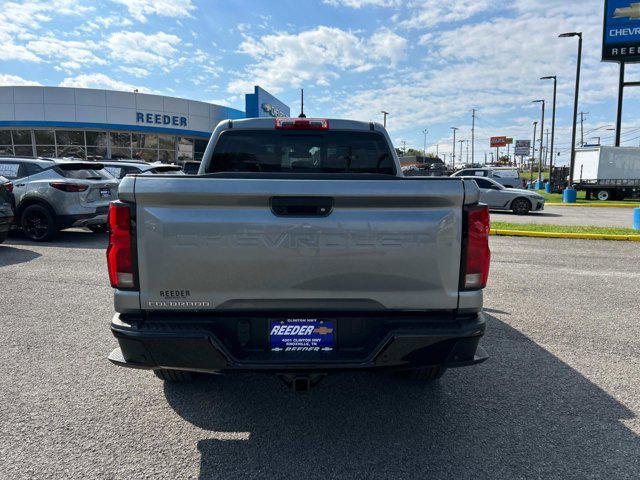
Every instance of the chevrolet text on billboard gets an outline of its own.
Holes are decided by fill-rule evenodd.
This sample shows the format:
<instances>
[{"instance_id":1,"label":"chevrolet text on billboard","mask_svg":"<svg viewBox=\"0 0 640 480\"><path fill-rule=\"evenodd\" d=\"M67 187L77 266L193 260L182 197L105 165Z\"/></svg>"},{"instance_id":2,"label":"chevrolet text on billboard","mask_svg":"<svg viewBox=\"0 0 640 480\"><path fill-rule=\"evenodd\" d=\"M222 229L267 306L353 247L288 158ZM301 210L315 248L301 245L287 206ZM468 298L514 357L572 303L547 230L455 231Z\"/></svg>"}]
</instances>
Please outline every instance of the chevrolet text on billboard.
<instances>
[{"instance_id":1,"label":"chevrolet text on billboard","mask_svg":"<svg viewBox=\"0 0 640 480\"><path fill-rule=\"evenodd\" d=\"M640 1L626 0L605 0L602 61L630 62L636 62L640 61Z\"/></svg>"}]
</instances>

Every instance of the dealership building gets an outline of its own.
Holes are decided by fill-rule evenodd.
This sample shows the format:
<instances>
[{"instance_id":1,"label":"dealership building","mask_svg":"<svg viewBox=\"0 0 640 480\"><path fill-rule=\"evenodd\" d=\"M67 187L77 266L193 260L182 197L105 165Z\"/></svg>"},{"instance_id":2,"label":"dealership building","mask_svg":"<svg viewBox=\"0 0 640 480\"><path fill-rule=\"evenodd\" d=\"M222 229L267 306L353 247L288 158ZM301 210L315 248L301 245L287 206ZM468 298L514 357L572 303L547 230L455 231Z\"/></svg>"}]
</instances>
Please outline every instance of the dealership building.
<instances>
[{"instance_id":1,"label":"dealership building","mask_svg":"<svg viewBox=\"0 0 640 480\"><path fill-rule=\"evenodd\" d=\"M254 92L245 96L245 111L215 104L178 98L134 92L76 88L26 86L0 87L0 155L11 156L69 157L89 159L120 158L136 158L151 161L175 162L201 159L212 131L221 120L251 117L290 116L289 107L257 85Z\"/></svg>"}]
</instances>

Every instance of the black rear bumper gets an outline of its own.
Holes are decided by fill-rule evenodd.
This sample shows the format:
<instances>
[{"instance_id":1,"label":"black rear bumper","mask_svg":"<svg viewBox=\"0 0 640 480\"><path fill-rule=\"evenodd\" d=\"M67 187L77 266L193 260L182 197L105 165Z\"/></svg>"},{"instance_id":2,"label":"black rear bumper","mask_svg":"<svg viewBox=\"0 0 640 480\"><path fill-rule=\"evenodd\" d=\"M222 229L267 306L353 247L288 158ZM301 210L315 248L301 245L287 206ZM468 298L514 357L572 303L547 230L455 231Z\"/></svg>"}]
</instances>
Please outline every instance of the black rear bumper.
<instances>
[{"instance_id":1,"label":"black rear bumper","mask_svg":"<svg viewBox=\"0 0 640 480\"><path fill-rule=\"evenodd\" d=\"M339 339L333 352L270 352L267 345L266 317L223 317L217 318L193 316L167 317L145 319L115 314L110 328L120 345L109 356L109 360L118 365L132 368L149 369L161 368L208 372L241 371L263 371L275 373L300 372L320 372L368 369L404 369L439 365L450 368L472 365L485 361L489 356L478 344L485 331L485 320L483 313L465 316L420 316L414 314L408 317L354 316L335 318Z\"/></svg>"}]
</instances>

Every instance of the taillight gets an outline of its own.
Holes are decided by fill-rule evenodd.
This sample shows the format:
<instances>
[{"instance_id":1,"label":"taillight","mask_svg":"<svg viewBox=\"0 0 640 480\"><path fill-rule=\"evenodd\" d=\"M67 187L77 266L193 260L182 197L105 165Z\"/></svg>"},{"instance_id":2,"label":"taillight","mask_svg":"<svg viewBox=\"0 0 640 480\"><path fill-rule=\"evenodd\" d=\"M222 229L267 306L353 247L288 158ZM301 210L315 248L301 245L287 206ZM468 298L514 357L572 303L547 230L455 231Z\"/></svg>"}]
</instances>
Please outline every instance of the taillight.
<instances>
[{"instance_id":1,"label":"taillight","mask_svg":"<svg viewBox=\"0 0 640 480\"><path fill-rule=\"evenodd\" d=\"M112 287L122 289L132 288L135 287L135 277L133 251L131 234L133 234L131 223L131 217L129 205L114 202L109 205L108 219L109 233L109 243L107 249L107 261L110 281Z\"/></svg>"},{"instance_id":2,"label":"taillight","mask_svg":"<svg viewBox=\"0 0 640 480\"><path fill-rule=\"evenodd\" d=\"M329 129L329 124L327 119L291 118L279 117L275 119L275 128L283 130L325 130Z\"/></svg>"},{"instance_id":3,"label":"taillight","mask_svg":"<svg viewBox=\"0 0 640 480\"><path fill-rule=\"evenodd\" d=\"M490 264L489 234L490 226L489 207L485 205L476 205L474 206L465 207L465 227L463 241L463 267L461 281L461 289L466 290L477 290L485 288L487 283Z\"/></svg>"},{"instance_id":4,"label":"taillight","mask_svg":"<svg viewBox=\"0 0 640 480\"><path fill-rule=\"evenodd\" d=\"M14 188L13 183L11 182L7 182L3 184L6 189L9 193L12 193Z\"/></svg>"},{"instance_id":5,"label":"taillight","mask_svg":"<svg viewBox=\"0 0 640 480\"><path fill-rule=\"evenodd\" d=\"M83 192L87 190L88 186L86 185L70 183L62 182L50 182L50 186L64 192Z\"/></svg>"}]
</instances>

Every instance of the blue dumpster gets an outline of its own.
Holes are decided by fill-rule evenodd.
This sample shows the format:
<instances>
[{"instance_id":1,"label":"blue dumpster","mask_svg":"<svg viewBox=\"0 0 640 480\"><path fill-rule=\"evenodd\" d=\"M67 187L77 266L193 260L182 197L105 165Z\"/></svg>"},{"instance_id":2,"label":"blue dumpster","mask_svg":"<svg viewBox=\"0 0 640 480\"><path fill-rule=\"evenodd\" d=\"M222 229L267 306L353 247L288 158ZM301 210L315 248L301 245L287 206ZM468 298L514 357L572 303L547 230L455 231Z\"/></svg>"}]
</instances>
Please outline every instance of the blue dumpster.
<instances>
[{"instance_id":1,"label":"blue dumpster","mask_svg":"<svg viewBox=\"0 0 640 480\"><path fill-rule=\"evenodd\" d=\"M640 230L640 208L635 208L633 211L633 229L638 230Z\"/></svg>"},{"instance_id":2,"label":"blue dumpster","mask_svg":"<svg viewBox=\"0 0 640 480\"><path fill-rule=\"evenodd\" d=\"M546 182L545 187L546 194L547 193L551 193L551 186L550 182Z\"/></svg>"}]
</instances>

